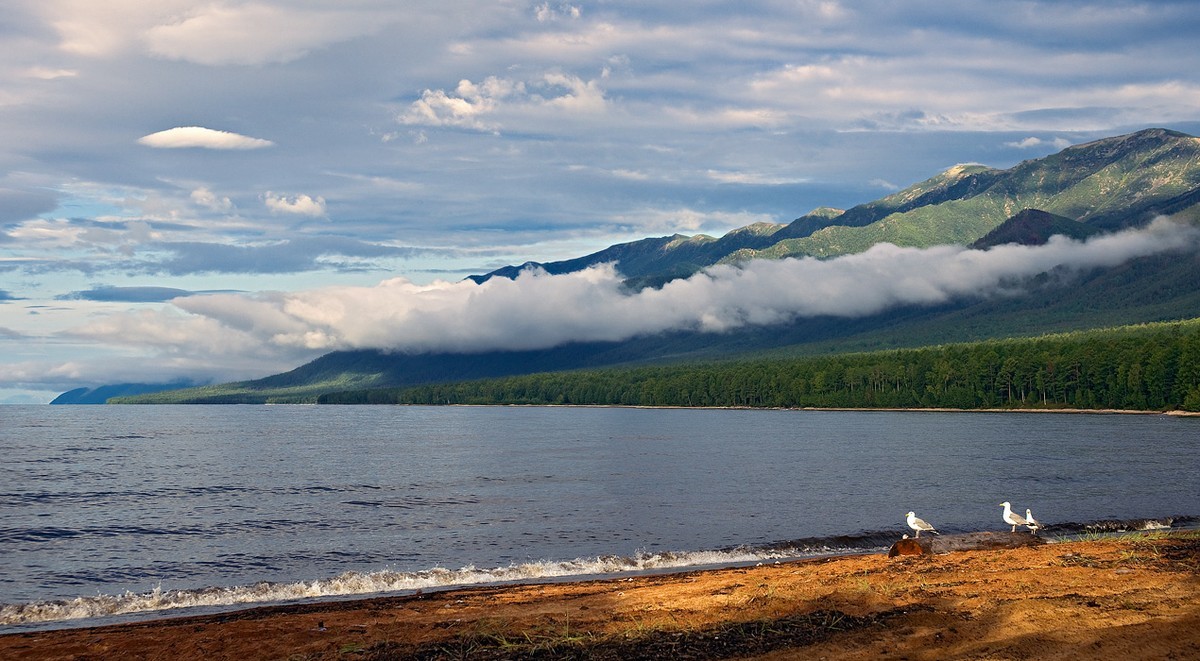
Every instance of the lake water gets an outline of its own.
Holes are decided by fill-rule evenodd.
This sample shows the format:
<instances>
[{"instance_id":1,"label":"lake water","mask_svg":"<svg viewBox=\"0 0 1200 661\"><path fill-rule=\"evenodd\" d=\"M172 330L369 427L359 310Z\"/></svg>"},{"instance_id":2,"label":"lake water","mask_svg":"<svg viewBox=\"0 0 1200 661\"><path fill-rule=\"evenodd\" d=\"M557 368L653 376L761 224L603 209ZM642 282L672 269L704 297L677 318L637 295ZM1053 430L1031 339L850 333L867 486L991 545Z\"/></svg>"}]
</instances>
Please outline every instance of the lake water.
<instances>
[{"instance_id":1,"label":"lake water","mask_svg":"<svg viewBox=\"0 0 1200 661\"><path fill-rule=\"evenodd\" d=\"M1200 419L1155 415L697 410L599 408L222 406L5 407L0 415L0 627L95 623L122 613L160 615L180 609L431 588L449 585L758 561L834 552L880 550L908 531L903 517L910 508L944 533L1006 529L998 502L1009 500L1020 513L1031 507L1050 537L1094 526L1137 527L1147 520L1175 517L1175 525L1193 525L1200 510Z\"/></svg>"}]
</instances>

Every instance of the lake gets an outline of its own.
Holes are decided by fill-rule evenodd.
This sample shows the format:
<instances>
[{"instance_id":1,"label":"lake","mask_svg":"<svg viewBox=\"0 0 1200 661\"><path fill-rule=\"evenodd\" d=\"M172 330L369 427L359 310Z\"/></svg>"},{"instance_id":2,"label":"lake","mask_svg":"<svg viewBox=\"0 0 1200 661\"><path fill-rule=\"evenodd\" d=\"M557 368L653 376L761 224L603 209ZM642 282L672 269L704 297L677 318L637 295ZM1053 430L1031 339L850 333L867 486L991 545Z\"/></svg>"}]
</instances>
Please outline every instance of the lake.
<instances>
[{"instance_id":1,"label":"lake","mask_svg":"<svg viewBox=\"0 0 1200 661\"><path fill-rule=\"evenodd\" d=\"M903 518L910 509L945 533L1005 529L998 503L1008 500L1021 514L1029 507L1051 535L1102 527L1134 527L1170 516L1187 523L1200 513L1200 419L1155 415L505 407L131 406L3 406L0 417L0 626L53 622L93 623L120 613L162 614L168 610L419 589L465 584L760 561L816 554L880 550L908 531Z\"/></svg>"}]
</instances>

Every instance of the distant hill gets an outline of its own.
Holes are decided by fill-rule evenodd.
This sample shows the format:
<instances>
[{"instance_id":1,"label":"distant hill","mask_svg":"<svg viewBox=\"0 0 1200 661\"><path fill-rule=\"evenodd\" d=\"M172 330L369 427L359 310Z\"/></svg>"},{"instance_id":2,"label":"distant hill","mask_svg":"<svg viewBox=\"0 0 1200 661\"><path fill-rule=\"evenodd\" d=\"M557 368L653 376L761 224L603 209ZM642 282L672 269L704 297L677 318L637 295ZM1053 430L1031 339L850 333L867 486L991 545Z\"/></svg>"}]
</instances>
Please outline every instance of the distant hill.
<instances>
[{"instance_id":1,"label":"distant hill","mask_svg":"<svg viewBox=\"0 0 1200 661\"><path fill-rule=\"evenodd\" d=\"M918 247L952 243L985 248L1006 243L1039 244L1058 233L1078 238L1147 223L1157 215L1172 214L1185 221L1200 222L1200 139L1161 128L1070 147L1059 153L1002 170L979 165L960 165L884 198L846 210L819 209L785 225L755 224L719 237L677 235L624 243L572 260L506 267L471 279L480 282L492 277L514 277L522 268L537 267L552 273L566 273L613 261L635 287L655 287L713 264L808 255L826 257L860 251L882 241ZM591 367L689 361L751 355L811 355L969 341L1200 317L1200 263L1195 255L1158 255L1080 274L1043 274L1026 285L1024 295L963 300L939 306L901 308L859 319L820 317L723 333L674 332L610 343L574 344L536 351L406 355L372 351L333 352L292 371L263 379L126 398L120 402L182 402L205 403L314 401L324 393Z\"/></svg>"},{"instance_id":2,"label":"distant hill","mask_svg":"<svg viewBox=\"0 0 1200 661\"><path fill-rule=\"evenodd\" d=\"M115 384L89 388L78 388L63 393L50 402L51 405L94 405L105 404L110 397L124 397L192 387L194 383L187 381L175 381L170 383L161 384L131 383Z\"/></svg>"}]
</instances>

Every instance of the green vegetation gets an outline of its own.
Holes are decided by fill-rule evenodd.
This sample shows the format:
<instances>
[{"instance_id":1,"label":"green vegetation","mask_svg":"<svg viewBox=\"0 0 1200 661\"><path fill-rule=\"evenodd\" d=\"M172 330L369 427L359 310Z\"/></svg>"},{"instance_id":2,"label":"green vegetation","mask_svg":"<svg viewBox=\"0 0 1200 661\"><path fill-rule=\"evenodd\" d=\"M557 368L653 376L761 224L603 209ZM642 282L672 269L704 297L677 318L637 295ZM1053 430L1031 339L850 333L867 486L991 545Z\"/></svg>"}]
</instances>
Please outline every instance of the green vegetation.
<instances>
[{"instance_id":1,"label":"green vegetation","mask_svg":"<svg viewBox=\"0 0 1200 661\"><path fill-rule=\"evenodd\" d=\"M377 389L322 395L318 402L346 404L553 404L712 407L944 408L1059 408L1200 411L1200 319L1043 336L889 351L777 360L751 360L549 373L407 388Z\"/></svg>"}]
</instances>

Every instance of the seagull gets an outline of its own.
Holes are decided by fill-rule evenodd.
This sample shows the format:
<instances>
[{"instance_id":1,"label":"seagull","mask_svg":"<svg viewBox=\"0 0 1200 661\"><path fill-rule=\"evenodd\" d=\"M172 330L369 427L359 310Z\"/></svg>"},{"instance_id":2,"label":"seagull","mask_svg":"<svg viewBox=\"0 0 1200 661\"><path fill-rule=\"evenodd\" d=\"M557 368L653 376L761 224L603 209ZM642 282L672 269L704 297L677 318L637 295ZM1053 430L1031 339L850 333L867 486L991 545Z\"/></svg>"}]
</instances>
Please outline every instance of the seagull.
<instances>
[{"instance_id":1,"label":"seagull","mask_svg":"<svg viewBox=\"0 0 1200 661\"><path fill-rule=\"evenodd\" d=\"M1042 527L1041 525L1033 516L1030 509L1027 509L1025 519L1026 517L1026 525L1030 528L1031 532L1035 532Z\"/></svg>"},{"instance_id":2,"label":"seagull","mask_svg":"<svg viewBox=\"0 0 1200 661\"><path fill-rule=\"evenodd\" d=\"M925 521L915 516L914 512L911 511L907 513L907 523L909 527L916 531L916 537L919 538L920 532L924 531L931 532L934 534L938 534L934 527Z\"/></svg>"},{"instance_id":3,"label":"seagull","mask_svg":"<svg viewBox=\"0 0 1200 661\"><path fill-rule=\"evenodd\" d=\"M999 505L1004 507L1003 518L1005 522L1012 525L1012 532L1015 532L1016 527L1019 525L1028 525L1028 522L1018 514L1012 511L1010 502L1006 501Z\"/></svg>"}]
</instances>

